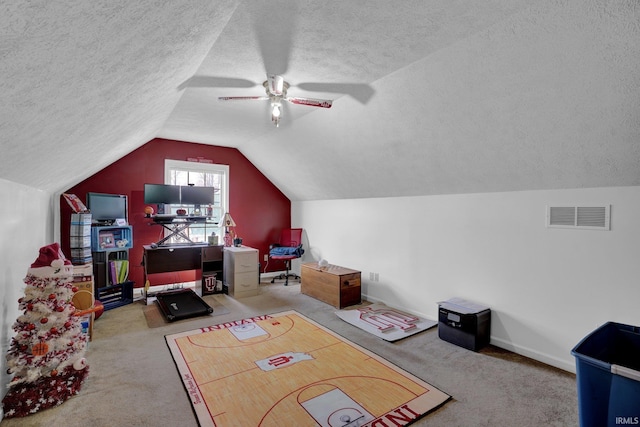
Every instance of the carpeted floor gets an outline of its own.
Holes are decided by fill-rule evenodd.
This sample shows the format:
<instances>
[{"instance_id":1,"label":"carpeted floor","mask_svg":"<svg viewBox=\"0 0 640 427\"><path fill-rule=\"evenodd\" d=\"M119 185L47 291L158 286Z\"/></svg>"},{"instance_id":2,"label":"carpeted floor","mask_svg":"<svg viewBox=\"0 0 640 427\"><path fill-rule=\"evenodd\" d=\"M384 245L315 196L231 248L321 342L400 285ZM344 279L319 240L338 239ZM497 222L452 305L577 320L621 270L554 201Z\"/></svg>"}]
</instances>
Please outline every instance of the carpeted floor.
<instances>
[{"instance_id":1,"label":"carpeted floor","mask_svg":"<svg viewBox=\"0 0 640 427\"><path fill-rule=\"evenodd\" d=\"M87 354L90 373L79 394L58 407L20 419L4 419L0 427L31 427L63 424L68 427L105 426L197 426L197 421L165 341L165 335L263 314L295 310L433 385L454 398L447 404L413 425L420 426L509 427L578 426L576 379L574 375L492 346L475 353L439 340L436 327L394 343L382 340L343 321L335 315L335 308L300 293L300 284L292 283L285 288L280 282L272 285L262 283L259 296L235 300L225 295L214 295L215 299L228 309L229 313L212 318L205 317L155 328L148 328L143 310L144 304L139 302L108 311L95 323L94 336Z\"/></svg>"}]
</instances>

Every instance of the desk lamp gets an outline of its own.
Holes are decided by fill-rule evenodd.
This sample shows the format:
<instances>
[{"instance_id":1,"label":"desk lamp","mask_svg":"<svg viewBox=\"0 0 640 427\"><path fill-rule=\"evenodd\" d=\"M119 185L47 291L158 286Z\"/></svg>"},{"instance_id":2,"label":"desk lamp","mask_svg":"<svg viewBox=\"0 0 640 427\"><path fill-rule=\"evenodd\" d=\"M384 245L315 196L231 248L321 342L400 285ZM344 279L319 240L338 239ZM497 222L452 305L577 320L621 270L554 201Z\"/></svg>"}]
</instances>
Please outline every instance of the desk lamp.
<instances>
[{"instance_id":1,"label":"desk lamp","mask_svg":"<svg viewBox=\"0 0 640 427\"><path fill-rule=\"evenodd\" d=\"M224 214L223 223L225 227L224 246L228 247L232 246L233 239L230 233L230 227L235 227L236 225L233 219L229 213L228 212Z\"/></svg>"}]
</instances>

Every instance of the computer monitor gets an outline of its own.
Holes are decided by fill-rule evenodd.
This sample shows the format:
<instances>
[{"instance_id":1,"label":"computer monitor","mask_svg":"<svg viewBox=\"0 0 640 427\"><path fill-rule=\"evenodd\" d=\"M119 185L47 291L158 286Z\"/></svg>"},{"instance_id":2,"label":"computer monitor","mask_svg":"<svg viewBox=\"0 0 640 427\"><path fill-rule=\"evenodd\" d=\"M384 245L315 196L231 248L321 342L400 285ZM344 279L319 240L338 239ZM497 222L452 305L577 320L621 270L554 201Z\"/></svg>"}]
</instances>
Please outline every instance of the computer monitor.
<instances>
[{"instance_id":1,"label":"computer monitor","mask_svg":"<svg viewBox=\"0 0 640 427\"><path fill-rule=\"evenodd\" d=\"M144 184L144 203L153 204L180 204L180 186L160 184Z\"/></svg>"},{"instance_id":2,"label":"computer monitor","mask_svg":"<svg viewBox=\"0 0 640 427\"><path fill-rule=\"evenodd\" d=\"M181 186L181 204L188 205L206 205L214 203L214 199L215 189L211 187Z\"/></svg>"}]
</instances>

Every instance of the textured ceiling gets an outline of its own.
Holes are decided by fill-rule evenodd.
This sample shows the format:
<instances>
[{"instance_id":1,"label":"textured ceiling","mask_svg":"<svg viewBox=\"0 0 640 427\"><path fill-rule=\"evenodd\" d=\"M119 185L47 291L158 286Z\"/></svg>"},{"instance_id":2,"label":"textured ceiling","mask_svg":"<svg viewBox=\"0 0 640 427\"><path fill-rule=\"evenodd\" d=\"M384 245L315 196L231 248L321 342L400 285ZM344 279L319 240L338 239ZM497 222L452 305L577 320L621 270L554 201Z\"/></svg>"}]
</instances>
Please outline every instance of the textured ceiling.
<instances>
[{"instance_id":1,"label":"textured ceiling","mask_svg":"<svg viewBox=\"0 0 640 427\"><path fill-rule=\"evenodd\" d=\"M585 0L501 1L444 0L388 1L139 1L11 1L0 4L0 135L2 146L0 177L49 191L65 190L153 138L161 137L237 148L293 200L304 200L640 185L640 5L636 0L620 1ZM287 104L279 129L272 125L266 101L219 102L217 97L262 95L266 73L282 74L291 85L289 95L334 99L331 110Z\"/></svg>"}]
</instances>

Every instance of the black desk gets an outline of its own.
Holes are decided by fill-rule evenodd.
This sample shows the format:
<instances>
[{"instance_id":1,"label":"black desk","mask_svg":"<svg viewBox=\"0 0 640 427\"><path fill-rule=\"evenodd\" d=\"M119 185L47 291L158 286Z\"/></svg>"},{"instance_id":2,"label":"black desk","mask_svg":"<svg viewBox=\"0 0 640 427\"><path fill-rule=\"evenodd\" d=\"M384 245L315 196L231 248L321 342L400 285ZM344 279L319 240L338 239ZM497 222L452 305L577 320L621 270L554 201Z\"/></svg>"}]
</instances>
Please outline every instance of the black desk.
<instances>
[{"instance_id":1,"label":"black desk","mask_svg":"<svg viewBox=\"0 0 640 427\"><path fill-rule=\"evenodd\" d=\"M210 282L212 276L222 281L223 273L223 246L214 246L199 244L198 245L162 246L153 248L149 245L143 245L144 252L143 255L144 277L145 288L149 274L194 270L198 270L200 276L203 295L217 293L222 293L223 289L211 289Z\"/></svg>"}]
</instances>

